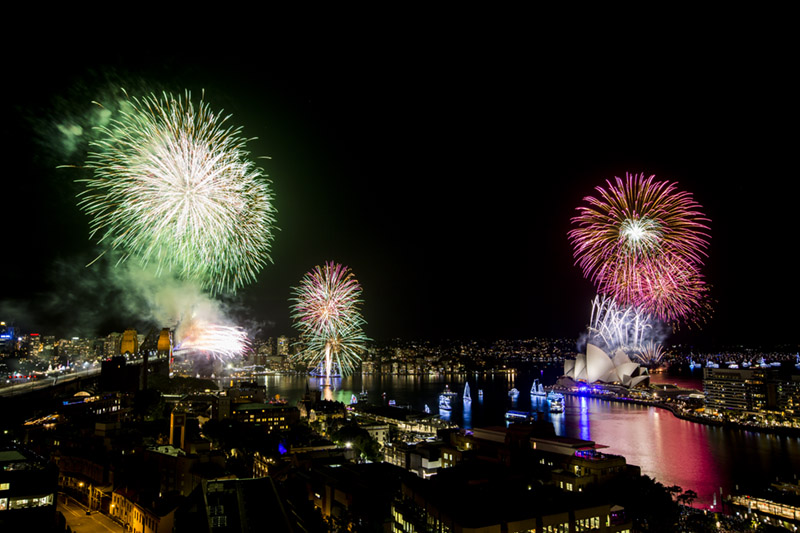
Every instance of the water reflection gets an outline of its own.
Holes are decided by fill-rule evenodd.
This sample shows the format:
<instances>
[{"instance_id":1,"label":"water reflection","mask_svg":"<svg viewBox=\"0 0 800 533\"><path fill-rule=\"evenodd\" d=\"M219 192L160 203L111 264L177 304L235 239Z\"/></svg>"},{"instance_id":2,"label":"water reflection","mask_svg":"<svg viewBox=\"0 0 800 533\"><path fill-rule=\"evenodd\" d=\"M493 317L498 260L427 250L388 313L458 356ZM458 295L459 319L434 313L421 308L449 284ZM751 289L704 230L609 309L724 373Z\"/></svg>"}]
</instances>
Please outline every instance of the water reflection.
<instances>
[{"instance_id":1,"label":"water reflection","mask_svg":"<svg viewBox=\"0 0 800 533\"><path fill-rule=\"evenodd\" d=\"M442 414L443 419L465 426L477 427L505 425L505 414L511 402L507 392L514 386L526 393L517 399L516 409L540 413L539 418L552 420L558 435L591 440L610 447L604 451L625 456L629 463L640 466L643 473L666 485L676 485L698 492L698 504L711 506L715 492L719 496L719 486L726 495L737 486L766 486L778 476L800 471L800 439L701 425L677 419L668 412L642 406L608 402L591 398L566 396L564 414L548 414L546 403L527 393L536 377L546 385L554 383L562 368L553 366L527 374L519 373L515 375L489 374L469 377L471 391L484 390L483 398L474 396L469 409L460 401L453 401L453 410ZM447 382L453 390L462 391L468 376L358 376L333 379L330 390L334 400L349 403L352 395L367 390L369 403L386 405L391 398L420 412L427 403L434 413L438 412L438 398ZM258 377L270 396L279 394L293 405L304 396L307 385L313 391L323 391L319 380L300 376L273 376Z\"/></svg>"},{"instance_id":2,"label":"water reflection","mask_svg":"<svg viewBox=\"0 0 800 533\"><path fill-rule=\"evenodd\" d=\"M580 438L586 440L590 440L590 423L589 410L586 396L580 398L579 406L580 412L579 416Z\"/></svg>"},{"instance_id":3,"label":"water reflection","mask_svg":"<svg viewBox=\"0 0 800 533\"><path fill-rule=\"evenodd\" d=\"M566 415L563 411L559 413L549 413L549 420L553 425L556 435L563 436L565 433L565 421Z\"/></svg>"},{"instance_id":4,"label":"water reflection","mask_svg":"<svg viewBox=\"0 0 800 533\"><path fill-rule=\"evenodd\" d=\"M472 400L463 399L463 405L462 422L461 426L466 429L472 429Z\"/></svg>"},{"instance_id":5,"label":"water reflection","mask_svg":"<svg viewBox=\"0 0 800 533\"><path fill-rule=\"evenodd\" d=\"M536 417L541 419L541 416L545 416L544 414L548 412L548 406L547 401L545 396L531 395L531 411L542 415Z\"/></svg>"}]
</instances>

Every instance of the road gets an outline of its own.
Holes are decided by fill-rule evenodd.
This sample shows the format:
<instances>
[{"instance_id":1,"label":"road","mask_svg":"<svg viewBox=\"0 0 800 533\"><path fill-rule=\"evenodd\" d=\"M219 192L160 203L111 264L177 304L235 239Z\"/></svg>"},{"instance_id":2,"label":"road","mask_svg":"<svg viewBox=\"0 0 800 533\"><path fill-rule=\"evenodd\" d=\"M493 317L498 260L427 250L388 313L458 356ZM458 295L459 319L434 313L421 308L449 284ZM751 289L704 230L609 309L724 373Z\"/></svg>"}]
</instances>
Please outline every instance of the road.
<instances>
[{"instance_id":1,"label":"road","mask_svg":"<svg viewBox=\"0 0 800 533\"><path fill-rule=\"evenodd\" d=\"M74 533L124 533L123 527L105 515L99 512L94 512L90 515L86 515L86 507L72 498L62 494L58 494L57 510L63 513L66 520L66 524L71 528Z\"/></svg>"},{"instance_id":2,"label":"road","mask_svg":"<svg viewBox=\"0 0 800 533\"><path fill-rule=\"evenodd\" d=\"M0 396L14 396L31 392L78 379L83 379L97 375L101 372L101 368L97 367L52 377L43 377L39 379L21 383L0 384Z\"/></svg>"}]
</instances>

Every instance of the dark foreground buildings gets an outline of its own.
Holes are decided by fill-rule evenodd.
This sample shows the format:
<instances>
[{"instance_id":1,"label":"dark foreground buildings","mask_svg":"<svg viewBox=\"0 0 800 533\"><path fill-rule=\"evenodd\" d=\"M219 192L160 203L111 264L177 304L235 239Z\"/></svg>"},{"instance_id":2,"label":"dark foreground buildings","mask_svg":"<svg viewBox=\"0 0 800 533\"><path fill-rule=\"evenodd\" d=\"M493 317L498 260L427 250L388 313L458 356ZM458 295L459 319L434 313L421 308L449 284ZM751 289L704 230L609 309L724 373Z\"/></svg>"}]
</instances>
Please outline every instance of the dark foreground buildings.
<instances>
[{"instance_id":1,"label":"dark foreground buildings","mask_svg":"<svg viewBox=\"0 0 800 533\"><path fill-rule=\"evenodd\" d=\"M56 525L56 507L58 472L57 468L46 460L22 448L10 446L0 447L0 531L51 531Z\"/></svg>"},{"instance_id":2,"label":"dark foreground buildings","mask_svg":"<svg viewBox=\"0 0 800 533\"><path fill-rule=\"evenodd\" d=\"M632 531L635 507L619 496L617 488L641 478L638 468L628 465L623 457L607 454L592 441L556 437L551 424L542 422L468 430L449 428L410 416L407 410L354 410L339 403L306 397L299 408L266 396L266 391L248 384L216 392L162 394L124 371L128 363L108 366L110 380L100 380L96 389L58 400L53 413L40 413L13 434L39 455L17 447L0 450L0 531L57 531L56 497L60 490L91 512L106 514L126 531L149 533L276 531L280 532L331 531L489 533L594 531L620 533ZM349 435L337 441L336 433Z\"/></svg>"}]
</instances>

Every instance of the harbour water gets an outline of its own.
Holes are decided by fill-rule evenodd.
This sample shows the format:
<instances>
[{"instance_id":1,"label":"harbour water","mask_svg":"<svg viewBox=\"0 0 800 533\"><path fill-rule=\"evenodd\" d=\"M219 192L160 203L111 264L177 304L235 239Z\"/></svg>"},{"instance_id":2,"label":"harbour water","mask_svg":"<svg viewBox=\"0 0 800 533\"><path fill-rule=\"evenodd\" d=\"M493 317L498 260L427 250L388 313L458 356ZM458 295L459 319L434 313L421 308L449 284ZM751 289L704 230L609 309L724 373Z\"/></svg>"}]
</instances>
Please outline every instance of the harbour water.
<instances>
[{"instance_id":1,"label":"harbour water","mask_svg":"<svg viewBox=\"0 0 800 533\"><path fill-rule=\"evenodd\" d=\"M697 492L696 506L708 507L720 502L720 490L727 495L737 487L741 489L762 487L779 478L792 480L800 474L800 438L788 437L704 425L677 419L670 412L652 407L619 403L584 397L566 396L564 413L543 415L551 420L558 435L591 440L606 447L604 452L625 456L628 463L640 466L643 473L666 485L677 485ZM460 394L452 400L452 412L442 412L442 417L466 428L505 425L505 413L509 410L537 410L536 402L541 400L529 395L533 380L538 379L546 385L553 384L562 370L560 364L524 373L468 374L442 376L357 375L334 381L333 399L346 403L363 390L368 392L370 403L386 403L393 399L397 406L408 406L421 412L427 404L433 414L438 412L438 397L446 385ZM307 384L312 390L322 388L319 379L300 376L265 376L260 378L270 395L279 394L293 403L303 396ZM703 388L699 377L678 379L656 374L652 382L675 383L683 387ZM472 402L465 402L461 399L465 383L470 384ZM521 393L514 402L508 393L514 387Z\"/></svg>"}]
</instances>

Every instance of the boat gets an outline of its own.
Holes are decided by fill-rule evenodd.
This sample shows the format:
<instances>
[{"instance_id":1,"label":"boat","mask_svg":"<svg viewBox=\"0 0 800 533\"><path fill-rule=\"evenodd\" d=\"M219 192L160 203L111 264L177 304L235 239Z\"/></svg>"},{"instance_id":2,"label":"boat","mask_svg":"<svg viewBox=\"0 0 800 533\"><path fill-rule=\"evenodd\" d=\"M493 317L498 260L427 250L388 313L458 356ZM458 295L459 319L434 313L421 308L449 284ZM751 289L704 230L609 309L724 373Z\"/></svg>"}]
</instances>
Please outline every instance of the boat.
<instances>
[{"instance_id":1,"label":"boat","mask_svg":"<svg viewBox=\"0 0 800 533\"><path fill-rule=\"evenodd\" d=\"M358 401L361 402L366 402L368 399L368 395L367 391L362 388L362 390L359 394L358 397Z\"/></svg>"},{"instance_id":2,"label":"boat","mask_svg":"<svg viewBox=\"0 0 800 533\"><path fill-rule=\"evenodd\" d=\"M425 404L424 407L424 411L426 414L430 414L430 408L428 404Z\"/></svg>"},{"instance_id":3,"label":"boat","mask_svg":"<svg viewBox=\"0 0 800 533\"><path fill-rule=\"evenodd\" d=\"M482 399L483 397L483 390L481 389L479 389L478 394L479 398Z\"/></svg>"},{"instance_id":4,"label":"boat","mask_svg":"<svg viewBox=\"0 0 800 533\"><path fill-rule=\"evenodd\" d=\"M518 389L514 388L513 388L509 391L508 396L515 400L518 398L519 394L519 393Z\"/></svg>"},{"instance_id":5,"label":"boat","mask_svg":"<svg viewBox=\"0 0 800 533\"><path fill-rule=\"evenodd\" d=\"M451 411L452 407L450 401L450 396L443 393L439 397L439 411Z\"/></svg>"},{"instance_id":6,"label":"boat","mask_svg":"<svg viewBox=\"0 0 800 533\"><path fill-rule=\"evenodd\" d=\"M510 410L506 412L505 418L507 422L516 422L525 421L530 422L535 420L536 416L532 413L527 411Z\"/></svg>"},{"instance_id":7,"label":"boat","mask_svg":"<svg viewBox=\"0 0 800 533\"><path fill-rule=\"evenodd\" d=\"M351 397L350 404L353 405L358 403L358 400L354 393L353 395L352 393Z\"/></svg>"},{"instance_id":8,"label":"boat","mask_svg":"<svg viewBox=\"0 0 800 533\"><path fill-rule=\"evenodd\" d=\"M452 408L451 403L452 399L458 396L458 392L452 391L449 387L449 385L445 384L445 388L443 392L439 395L439 407L440 411L450 411Z\"/></svg>"},{"instance_id":9,"label":"boat","mask_svg":"<svg viewBox=\"0 0 800 533\"><path fill-rule=\"evenodd\" d=\"M447 384L445 384L445 388L441 395L449 397L453 397L458 396L457 392L451 390Z\"/></svg>"},{"instance_id":10,"label":"boat","mask_svg":"<svg viewBox=\"0 0 800 533\"><path fill-rule=\"evenodd\" d=\"M538 379L535 379L532 385L530 393L531 395L540 396L546 396L546 393L542 385L539 381Z\"/></svg>"},{"instance_id":11,"label":"boat","mask_svg":"<svg viewBox=\"0 0 800 533\"><path fill-rule=\"evenodd\" d=\"M465 386L463 396L463 401L466 402L470 402L472 401L470 391L469 384L465 382Z\"/></svg>"},{"instance_id":12,"label":"boat","mask_svg":"<svg viewBox=\"0 0 800 533\"><path fill-rule=\"evenodd\" d=\"M551 413L560 413L564 411L564 398L563 394L552 391L547 394L547 400L549 405L549 409Z\"/></svg>"}]
</instances>

